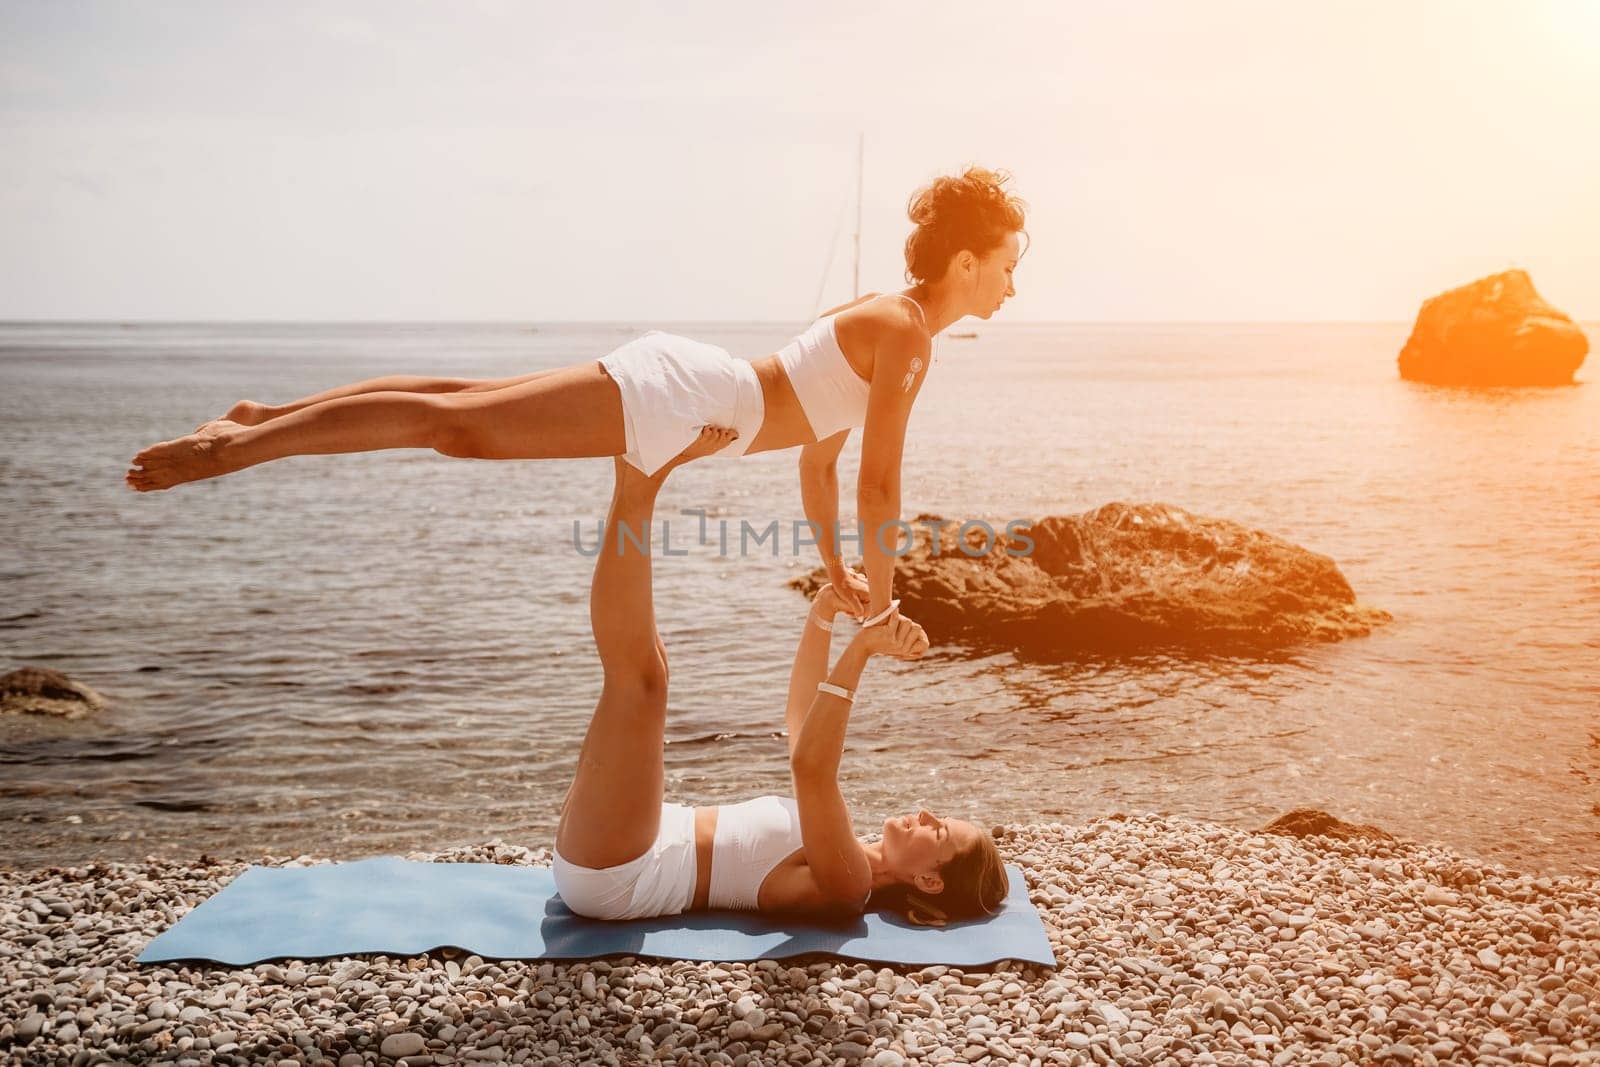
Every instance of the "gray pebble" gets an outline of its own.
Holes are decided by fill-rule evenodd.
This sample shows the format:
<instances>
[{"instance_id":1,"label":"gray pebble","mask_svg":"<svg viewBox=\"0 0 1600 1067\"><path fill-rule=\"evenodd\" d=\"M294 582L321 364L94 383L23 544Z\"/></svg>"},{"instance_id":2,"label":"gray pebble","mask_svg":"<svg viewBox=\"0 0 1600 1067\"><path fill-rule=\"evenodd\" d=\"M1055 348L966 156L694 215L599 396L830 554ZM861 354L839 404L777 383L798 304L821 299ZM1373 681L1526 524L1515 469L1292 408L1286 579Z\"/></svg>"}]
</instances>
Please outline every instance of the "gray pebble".
<instances>
[{"instance_id":1,"label":"gray pebble","mask_svg":"<svg viewBox=\"0 0 1600 1067\"><path fill-rule=\"evenodd\" d=\"M421 1052L425 1045L425 1040L421 1034L409 1032L388 1035L382 1042L380 1049L382 1055L397 1058L413 1055Z\"/></svg>"}]
</instances>

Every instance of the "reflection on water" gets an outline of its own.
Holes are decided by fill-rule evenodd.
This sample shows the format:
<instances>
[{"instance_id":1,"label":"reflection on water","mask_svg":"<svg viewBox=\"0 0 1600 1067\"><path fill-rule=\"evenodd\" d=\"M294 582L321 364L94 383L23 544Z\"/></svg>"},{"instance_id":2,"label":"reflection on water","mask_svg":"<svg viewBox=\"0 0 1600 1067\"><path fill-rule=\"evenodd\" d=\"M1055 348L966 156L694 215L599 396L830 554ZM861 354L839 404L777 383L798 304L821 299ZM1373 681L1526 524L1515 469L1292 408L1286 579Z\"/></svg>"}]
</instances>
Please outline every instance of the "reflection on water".
<instances>
[{"instance_id":1,"label":"reflection on water","mask_svg":"<svg viewBox=\"0 0 1600 1067\"><path fill-rule=\"evenodd\" d=\"M904 511L997 521L1080 511L1111 501L1160 501L1254 525L1335 558L1361 598L1396 616L1371 638L1253 658L1143 657L1055 664L942 647L920 664L873 665L856 706L842 775L861 833L918 804L986 821L1077 820L1113 811L1161 811L1252 827L1303 804L1534 870L1600 864L1600 736L1596 732L1600 637L1600 400L1592 387L1474 392L1400 383L1392 364L1407 325L984 327L977 341L942 342L912 422L904 480ZM591 531L609 496L610 461L470 463L419 451L297 458L156 495L127 493L120 475L133 451L222 413L235 399L282 400L390 372L499 377L601 355L630 334L611 326L12 326L0 327L1 666L52 665L106 693L113 706L88 721L8 720L0 737L1 862L24 866L144 856L312 851L349 858L496 838L547 845L600 682L586 619L590 561L572 550L573 522ZM666 780L673 800L706 804L788 789L783 717L786 674L806 605L783 582L813 562L782 553L723 559L673 526L689 555L656 560L656 611L673 666ZM700 507L737 527L801 518L792 453L692 464L666 486L659 515ZM673 325L749 356L776 349L785 328ZM852 485L859 442L841 457L841 483Z\"/></svg>"}]
</instances>

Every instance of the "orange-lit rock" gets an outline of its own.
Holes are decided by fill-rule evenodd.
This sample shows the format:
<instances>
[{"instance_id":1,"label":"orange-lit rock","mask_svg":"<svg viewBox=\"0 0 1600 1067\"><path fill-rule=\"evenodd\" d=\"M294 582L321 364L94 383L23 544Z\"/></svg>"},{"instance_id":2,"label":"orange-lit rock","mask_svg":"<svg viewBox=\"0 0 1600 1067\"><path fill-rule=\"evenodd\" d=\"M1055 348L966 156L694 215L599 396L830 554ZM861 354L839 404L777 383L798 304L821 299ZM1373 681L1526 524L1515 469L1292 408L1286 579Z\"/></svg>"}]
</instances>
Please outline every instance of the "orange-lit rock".
<instances>
[{"instance_id":1,"label":"orange-lit rock","mask_svg":"<svg viewBox=\"0 0 1600 1067\"><path fill-rule=\"evenodd\" d=\"M1588 339L1571 318L1543 301L1524 270L1509 270L1443 293L1424 302L1409 338L1398 357L1399 373L1404 379L1437 384L1478 385L1568 385L1588 352Z\"/></svg>"},{"instance_id":2,"label":"orange-lit rock","mask_svg":"<svg viewBox=\"0 0 1600 1067\"><path fill-rule=\"evenodd\" d=\"M987 552L980 551L989 537L981 527L968 528L965 552L956 543L959 523L943 522L936 554L928 516L916 521L911 549L896 562L895 592L904 612L925 627L932 642L1011 648L1047 657L1171 648L1210 651L1268 649L1305 641L1328 641L1363 635L1391 618L1386 612L1358 605L1350 585L1330 558L1229 520L1200 516L1170 505L1112 503L1079 515L1043 518L1016 537L1006 537L1000 522ZM790 583L809 595L826 577L820 569Z\"/></svg>"},{"instance_id":3,"label":"orange-lit rock","mask_svg":"<svg viewBox=\"0 0 1600 1067\"><path fill-rule=\"evenodd\" d=\"M1378 841L1395 841L1394 837L1376 826L1346 822L1319 809L1307 808L1297 808L1286 813L1262 828L1262 832L1303 838L1312 836L1332 838L1343 841L1364 839Z\"/></svg>"},{"instance_id":4,"label":"orange-lit rock","mask_svg":"<svg viewBox=\"0 0 1600 1067\"><path fill-rule=\"evenodd\" d=\"M52 715L67 719L76 719L104 708L104 699L91 688L49 668L23 667L0 676L0 713L15 712Z\"/></svg>"}]
</instances>

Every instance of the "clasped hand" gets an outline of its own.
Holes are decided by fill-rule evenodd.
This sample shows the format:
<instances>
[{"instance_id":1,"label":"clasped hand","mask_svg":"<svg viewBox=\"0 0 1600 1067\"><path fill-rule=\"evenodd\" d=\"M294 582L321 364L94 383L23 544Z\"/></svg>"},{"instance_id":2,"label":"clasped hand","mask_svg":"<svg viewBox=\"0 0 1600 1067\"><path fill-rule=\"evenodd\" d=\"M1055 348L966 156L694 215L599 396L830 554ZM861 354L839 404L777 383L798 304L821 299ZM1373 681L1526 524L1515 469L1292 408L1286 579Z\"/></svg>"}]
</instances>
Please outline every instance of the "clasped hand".
<instances>
[{"instance_id":1,"label":"clasped hand","mask_svg":"<svg viewBox=\"0 0 1600 1067\"><path fill-rule=\"evenodd\" d=\"M885 620L873 626L860 630L852 641L870 655L883 655L909 660L920 658L929 648L929 640L922 626L903 615L896 607ZM813 601L812 612L829 623L837 614L852 614L839 594L830 583L820 589Z\"/></svg>"}]
</instances>

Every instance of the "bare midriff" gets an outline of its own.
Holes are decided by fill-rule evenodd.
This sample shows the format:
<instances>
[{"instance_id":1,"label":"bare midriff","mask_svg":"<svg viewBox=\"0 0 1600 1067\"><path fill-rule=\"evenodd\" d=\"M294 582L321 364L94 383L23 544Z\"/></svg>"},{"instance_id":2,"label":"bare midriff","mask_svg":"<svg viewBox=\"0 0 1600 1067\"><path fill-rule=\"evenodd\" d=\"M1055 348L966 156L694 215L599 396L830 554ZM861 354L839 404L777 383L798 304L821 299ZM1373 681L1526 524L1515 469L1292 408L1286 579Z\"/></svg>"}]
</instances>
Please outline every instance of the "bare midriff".
<instances>
[{"instance_id":1,"label":"bare midriff","mask_svg":"<svg viewBox=\"0 0 1600 1067\"><path fill-rule=\"evenodd\" d=\"M788 448L815 442L816 438L787 374L776 353L751 361L763 390L763 419L760 429L745 453L751 453ZM860 352L872 353L872 339L864 334L871 326L864 320L849 321L853 316L846 312L834 322L835 333L846 361L860 378L870 383L873 359L861 357Z\"/></svg>"},{"instance_id":2,"label":"bare midriff","mask_svg":"<svg viewBox=\"0 0 1600 1067\"><path fill-rule=\"evenodd\" d=\"M692 909L703 910L708 907L711 870L715 833L719 808L715 806L694 808L696 854L696 878Z\"/></svg>"},{"instance_id":3,"label":"bare midriff","mask_svg":"<svg viewBox=\"0 0 1600 1067\"><path fill-rule=\"evenodd\" d=\"M789 448L814 442L815 435L789 379L776 354L761 358L752 363L762 387L763 415L761 426L746 453L752 453Z\"/></svg>"}]
</instances>

